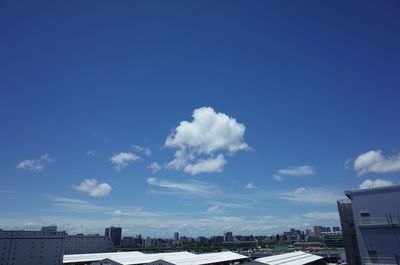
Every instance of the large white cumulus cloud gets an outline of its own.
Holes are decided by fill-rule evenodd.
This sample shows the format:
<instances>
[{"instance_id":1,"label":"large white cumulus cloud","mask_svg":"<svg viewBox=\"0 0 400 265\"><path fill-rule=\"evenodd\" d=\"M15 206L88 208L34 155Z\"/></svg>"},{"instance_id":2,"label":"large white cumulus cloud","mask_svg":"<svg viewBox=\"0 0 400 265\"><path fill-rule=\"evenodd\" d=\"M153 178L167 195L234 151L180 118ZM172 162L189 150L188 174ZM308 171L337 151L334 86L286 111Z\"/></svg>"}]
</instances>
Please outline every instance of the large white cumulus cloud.
<instances>
[{"instance_id":1,"label":"large white cumulus cloud","mask_svg":"<svg viewBox=\"0 0 400 265\"><path fill-rule=\"evenodd\" d=\"M167 164L167 168L174 169L183 169L184 171L193 175L205 172L221 172L226 162L225 155L228 154L232 155L238 151L250 148L244 141L245 126L226 114L215 112L213 108L209 107L201 107L193 111L193 121L182 121L167 138L164 146L176 149L175 158Z\"/></svg>"},{"instance_id":2,"label":"large white cumulus cloud","mask_svg":"<svg viewBox=\"0 0 400 265\"><path fill-rule=\"evenodd\" d=\"M361 154L355 159L354 164L354 168L359 175L370 173L379 173L400 172L400 154L395 155L391 157L386 157L383 155L381 150L374 150Z\"/></svg>"}]
</instances>

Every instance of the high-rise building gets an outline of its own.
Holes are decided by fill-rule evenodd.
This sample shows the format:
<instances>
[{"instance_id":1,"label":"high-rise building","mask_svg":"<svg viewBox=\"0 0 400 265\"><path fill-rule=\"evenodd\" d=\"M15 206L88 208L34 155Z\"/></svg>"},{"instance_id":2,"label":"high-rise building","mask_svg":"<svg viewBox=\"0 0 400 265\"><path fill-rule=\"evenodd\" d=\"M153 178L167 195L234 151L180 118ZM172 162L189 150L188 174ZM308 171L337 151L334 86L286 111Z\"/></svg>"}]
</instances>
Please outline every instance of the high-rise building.
<instances>
[{"instance_id":1,"label":"high-rise building","mask_svg":"<svg viewBox=\"0 0 400 265\"><path fill-rule=\"evenodd\" d=\"M175 232L174 235L174 240L175 242L179 242L179 232Z\"/></svg>"},{"instance_id":2,"label":"high-rise building","mask_svg":"<svg viewBox=\"0 0 400 265\"><path fill-rule=\"evenodd\" d=\"M225 232L224 235L224 242L232 242L234 241L233 234L232 232Z\"/></svg>"},{"instance_id":3,"label":"high-rise building","mask_svg":"<svg viewBox=\"0 0 400 265\"><path fill-rule=\"evenodd\" d=\"M120 246L121 244L122 228L120 227L114 227L113 226L105 228L105 235L106 237L110 237L112 241L114 246Z\"/></svg>"},{"instance_id":4,"label":"high-rise building","mask_svg":"<svg viewBox=\"0 0 400 265\"><path fill-rule=\"evenodd\" d=\"M45 265L62 265L63 261L64 241L66 236L66 232L57 232L55 226L50 229L46 229L49 227L45 227L40 231L12 231L0 230L0 265L36 265L40 264Z\"/></svg>"},{"instance_id":5,"label":"high-rise building","mask_svg":"<svg viewBox=\"0 0 400 265\"><path fill-rule=\"evenodd\" d=\"M314 236L319 237L321 236L321 233L323 229L322 226L314 226L313 228L314 232Z\"/></svg>"},{"instance_id":6,"label":"high-rise building","mask_svg":"<svg viewBox=\"0 0 400 265\"><path fill-rule=\"evenodd\" d=\"M400 264L400 185L393 186L346 191L345 194L351 201L351 206L360 259L362 265L373 264ZM342 230L344 229L342 223Z\"/></svg>"},{"instance_id":7,"label":"high-rise building","mask_svg":"<svg viewBox=\"0 0 400 265\"><path fill-rule=\"evenodd\" d=\"M333 227L332 228L333 232L340 232L341 231L340 227L335 227L337 226Z\"/></svg>"}]
</instances>

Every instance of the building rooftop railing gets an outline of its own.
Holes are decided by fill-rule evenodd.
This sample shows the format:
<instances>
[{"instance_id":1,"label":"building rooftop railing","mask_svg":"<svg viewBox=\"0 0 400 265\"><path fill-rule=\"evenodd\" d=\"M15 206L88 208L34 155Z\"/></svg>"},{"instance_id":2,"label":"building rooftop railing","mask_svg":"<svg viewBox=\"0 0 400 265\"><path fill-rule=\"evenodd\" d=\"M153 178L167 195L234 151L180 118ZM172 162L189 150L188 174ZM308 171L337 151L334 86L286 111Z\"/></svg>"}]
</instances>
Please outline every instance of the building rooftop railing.
<instances>
[{"instance_id":1,"label":"building rooftop railing","mask_svg":"<svg viewBox=\"0 0 400 265\"><path fill-rule=\"evenodd\" d=\"M363 259L365 265L398 265L398 262L395 257L364 257Z\"/></svg>"},{"instance_id":2,"label":"building rooftop railing","mask_svg":"<svg viewBox=\"0 0 400 265\"><path fill-rule=\"evenodd\" d=\"M397 217L393 218L385 217L380 217L378 218L359 218L358 220L358 224L360 228L363 227L400 227L400 219Z\"/></svg>"}]
</instances>

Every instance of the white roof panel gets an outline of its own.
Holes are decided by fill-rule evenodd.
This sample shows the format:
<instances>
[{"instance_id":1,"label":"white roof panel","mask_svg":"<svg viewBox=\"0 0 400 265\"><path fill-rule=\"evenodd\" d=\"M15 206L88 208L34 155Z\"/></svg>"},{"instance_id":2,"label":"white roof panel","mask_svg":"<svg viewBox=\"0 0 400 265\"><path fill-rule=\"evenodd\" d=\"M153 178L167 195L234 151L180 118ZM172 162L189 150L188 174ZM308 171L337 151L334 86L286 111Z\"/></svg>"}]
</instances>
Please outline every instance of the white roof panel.
<instances>
[{"instance_id":1,"label":"white roof panel","mask_svg":"<svg viewBox=\"0 0 400 265\"><path fill-rule=\"evenodd\" d=\"M195 254L188 252L176 252L166 253L146 254L134 251L136 252L120 252L102 253L84 254L64 255L64 264L79 262L90 262L108 259L124 265L130 265L150 263L159 260L163 260L178 265L203 265L213 263L238 260L242 259L246 259L249 257L227 251L228 252L222 252L202 254Z\"/></svg>"},{"instance_id":2,"label":"white roof panel","mask_svg":"<svg viewBox=\"0 0 400 265\"><path fill-rule=\"evenodd\" d=\"M256 262L271 265L302 265L318 260L323 259L323 257L300 251L296 251L298 252L285 253L285 254L269 256L267 257L259 258L255 260Z\"/></svg>"}]
</instances>

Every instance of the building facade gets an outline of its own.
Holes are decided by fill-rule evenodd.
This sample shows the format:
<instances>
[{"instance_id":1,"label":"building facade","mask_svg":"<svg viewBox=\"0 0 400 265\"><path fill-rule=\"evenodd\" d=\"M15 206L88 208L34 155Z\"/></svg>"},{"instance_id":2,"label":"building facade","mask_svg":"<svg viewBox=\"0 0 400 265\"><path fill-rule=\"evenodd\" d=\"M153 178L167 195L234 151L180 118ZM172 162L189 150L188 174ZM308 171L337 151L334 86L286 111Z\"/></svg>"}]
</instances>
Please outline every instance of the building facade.
<instances>
[{"instance_id":1,"label":"building facade","mask_svg":"<svg viewBox=\"0 0 400 265\"><path fill-rule=\"evenodd\" d=\"M120 227L112 227L114 226L105 228L105 236L111 238L112 241L114 246L120 246L121 244L122 228Z\"/></svg>"},{"instance_id":2,"label":"building facade","mask_svg":"<svg viewBox=\"0 0 400 265\"><path fill-rule=\"evenodd\" d=\"M43 231L10 231L0 230L0 265L63 265L63 257L64 241L66 236L66 232L56 232L58 231L44 229Z\"/></svg>"},{"instance_id":3,"label":"building facade","mask_svg":"<svg viewBox=\"0 0 400 265\"><path fill-rule=\"evenodd\" d=\"M341 225L343 241L344 246L346 255L347 264L352 265L357 265L361 264L360 257L357 240L355 227L353 214L351 200L339 200L337 203L338 209Z\"/></svg>"},{"instance_id":4,"label":"building facade","mask_svg":"<svg viewBox=\"0 0 400 265\"><path fill-rule=\"evenodd\" d=\"M113 252L113 245L112 241L110 237L101 236L97 235L85 235L79 234L77 235L68 235L65 240L65 247L64 254L83 254L92 253Z\"/></svg>"},{"instance_id":5,"label":"building facade","mask_svg":"<svg viewBox=\"0 0 400 265\"><path fill-rule=\"evenodd\" d=\"M400 264L400 184L394 186L356 190L346 191L345 194L351 201L351 205L357 241L361 264L365 265L370 264Z\"/></svg>"}]
</instances>

